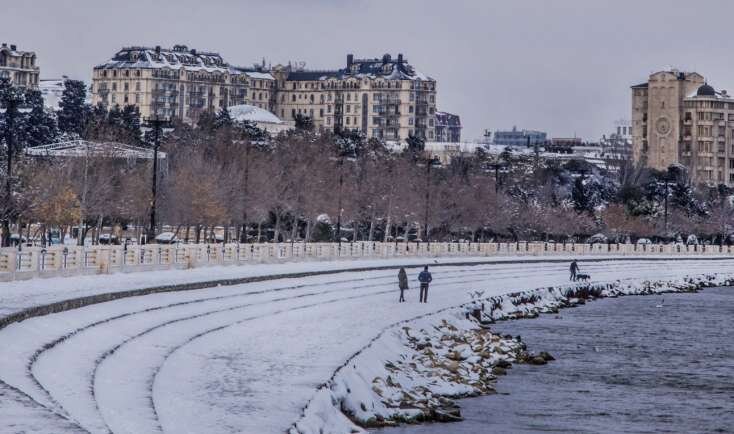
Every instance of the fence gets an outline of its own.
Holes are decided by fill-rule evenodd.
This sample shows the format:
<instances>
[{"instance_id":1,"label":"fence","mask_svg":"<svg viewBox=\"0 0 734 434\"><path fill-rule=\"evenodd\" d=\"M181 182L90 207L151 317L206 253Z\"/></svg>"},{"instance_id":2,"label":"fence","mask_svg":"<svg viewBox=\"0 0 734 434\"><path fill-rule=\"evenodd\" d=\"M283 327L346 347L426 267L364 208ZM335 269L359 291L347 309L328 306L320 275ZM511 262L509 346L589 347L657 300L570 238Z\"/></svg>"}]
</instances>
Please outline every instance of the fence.
<instances>
[{"instance_id":1,"label":"fence","mask_svg":"<svg viewBox=\"0 0 734 434\"><path fill-rule=\"evenodd\" d=\"M404 243L359 242L338 244L334 243L192 244L153 244L137 246L53 246L48 248L32 247L0 249L0 281L5 281L39 276L72 275L198 267L212 265L267 263L295 261L347 259L365 258L476 256L474 257L582 255L733 255L733 246L665 244L585 244L532 242L502 243Z\"/></svg>"}]
</instances>

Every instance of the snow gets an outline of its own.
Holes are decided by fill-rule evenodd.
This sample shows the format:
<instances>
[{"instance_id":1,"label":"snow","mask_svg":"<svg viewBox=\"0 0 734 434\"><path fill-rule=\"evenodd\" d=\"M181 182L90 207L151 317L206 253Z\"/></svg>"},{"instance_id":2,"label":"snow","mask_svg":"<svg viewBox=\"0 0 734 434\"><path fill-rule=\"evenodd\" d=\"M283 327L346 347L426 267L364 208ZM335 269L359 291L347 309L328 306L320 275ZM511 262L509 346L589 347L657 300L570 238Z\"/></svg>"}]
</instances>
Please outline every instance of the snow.
<instances>
[{"instance_id":1,"label":"snow","mask_svg":"<svg viewBox=\"0 0 734 434\"><path fill-rule=\"evenodd\" d=\"M376 363L403 350L392 330L405 321L430 321L455 314L454 307L469 301L468 291L480 290L483 298L568 283L568 264L539 259L517 264L509 259L490 265L450 265L431 268L434 278L427 304L417 303L417 291L407 292L408 303L397 304L396 270L352 271L298 278L283 278L237 285L125 298L56 314L32 318L0 329L0 391L7 389L12 399L0 400L0 431L12 431L8 416L32 406L23 418L28 426L48 426L52 432L141 432L282 433L302 417L304 407L311 401L307 414L322 413L324 423L334 425L323 432L342 432L344 420L337 417L331 399L320 389L346 363L357 368L340 371L356 384L360 375L369 383L384 366ZM416 276L425 258L394 258L387 260L293 263L44 279L0 284L0 316L39 304L91 294L159 285L291 272L344 270L357 267L407 265L412 288L417 288ZM671 261L580 262L582 270L597 281L657 279L678 279L688 274L709 273L733 267L734 260L691 259ZM439 263L487 261L487 258L440 258ZM374 355L362 351L373 342ZM352 358L356 353L368 354L367 359ZM389 336L383 343L378 336Z\"/></svg>"},{"instance_id":2,"label":"snow","mask_svg":"<svg viewBox=\"0 0 734 434\"><path fill-rule=\"evenodd\" d=\"M251 105L243 104L228 107L228 110L232 119L236 121L245 121L269 123L282 124L282 120L272 113L264 109Z\"/></svg>"}]
</instances>

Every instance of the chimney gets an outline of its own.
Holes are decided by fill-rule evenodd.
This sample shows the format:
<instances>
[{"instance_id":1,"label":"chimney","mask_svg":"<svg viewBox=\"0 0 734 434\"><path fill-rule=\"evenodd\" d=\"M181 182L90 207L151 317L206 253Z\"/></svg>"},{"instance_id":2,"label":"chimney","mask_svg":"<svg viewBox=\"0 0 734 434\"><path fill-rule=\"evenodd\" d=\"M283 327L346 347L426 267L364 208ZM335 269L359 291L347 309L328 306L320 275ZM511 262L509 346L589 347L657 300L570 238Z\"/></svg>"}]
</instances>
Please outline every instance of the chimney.
<instances>
[{"instance_id":1,"label":"chimney","mask_svg":"<svg viewBox=\"0 0 734 434\"><path fill-rule=\"evenodd\" d=\"M400 65L402 65L403 61L403 54L401 53L399 53L397 59L397 63Z\"/></svg>"},{"instance_id":2,"label":"chimney","mask_svg":"<svg viewBox=\"0 0 734 434\"><path fill-rule=\"evenodd\" d=\"M197 53L196 49L192 49L191 48L190 53L195 56L197 55Z\"/></svg>"},{"instance_id":3,"label":"chimney","mask_svg":"<svg viewBox=\"0 0 734 434\"><path fill-rule=\"evenodd\" d=\"M11 43L10 48L12 51L16 51L17 50L17 46L13 44L12 45Z\"/></svg>"},{"instance_id":4,"label":"chimney","mask_svg":"<svg viewBox=\"0 0 734 434\"><path fill-rule=\"evenodd\" d=\"M351 69L353 62L353 54L347 54L347 69Z\"/></svg>"},{"instance_id":5,"label":"chimney","mask_svg":"<svg viewBox=\"0 0 734 434\"><path fill-rule=\"evenodd\" d=\"M155 50L156 54L160 54L161 50L161 46L160 45L156 45L158 46L155 46Z\"/></svg>"},{"instance_id":6,"label":"chimney","mask_svg":"<svg viewBox=\"0 0 734 434\"><path fill-rule=\"evenodd\" d=\"M7 47L7 43L2 43L2 47Z\"/></svg>"}]
</instances>

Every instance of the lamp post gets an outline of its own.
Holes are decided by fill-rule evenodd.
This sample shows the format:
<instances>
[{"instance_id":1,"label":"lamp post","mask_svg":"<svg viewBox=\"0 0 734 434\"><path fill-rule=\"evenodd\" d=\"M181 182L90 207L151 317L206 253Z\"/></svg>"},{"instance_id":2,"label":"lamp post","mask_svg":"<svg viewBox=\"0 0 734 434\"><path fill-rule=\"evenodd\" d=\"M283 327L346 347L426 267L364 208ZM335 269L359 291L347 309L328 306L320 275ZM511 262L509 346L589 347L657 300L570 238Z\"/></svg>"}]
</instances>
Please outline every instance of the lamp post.
<instances>
[{"instance_id":1,"label":"lamp post","mask_svg":"<svg viewBox=\"0 0 734 434\"><path fill-rule=\"evenodd\" d=\"M152 239L155 239L156 215L157 193L158 156L162 127L168 123L166 119L160 119L158 115L149 122L153 132L153 166L150 209L150 219L148 231L147 242Z\"/></svg>"},{"instance_id":2,"label":"lamp post","mask_svg":"<svg viewBox=\"0 0 734 434\"><path fill-rule=\"evenodd\" d=\"M425 189L426 187L425 196L424 223L424 240L430 244L428 228L428 222L430 203L430 176L431 166L436 162L437 158L434 156L428 155L426 158L426 170ZM406 243L407 241L407 232L406 235Z\"/></svg>"}]
</instances>

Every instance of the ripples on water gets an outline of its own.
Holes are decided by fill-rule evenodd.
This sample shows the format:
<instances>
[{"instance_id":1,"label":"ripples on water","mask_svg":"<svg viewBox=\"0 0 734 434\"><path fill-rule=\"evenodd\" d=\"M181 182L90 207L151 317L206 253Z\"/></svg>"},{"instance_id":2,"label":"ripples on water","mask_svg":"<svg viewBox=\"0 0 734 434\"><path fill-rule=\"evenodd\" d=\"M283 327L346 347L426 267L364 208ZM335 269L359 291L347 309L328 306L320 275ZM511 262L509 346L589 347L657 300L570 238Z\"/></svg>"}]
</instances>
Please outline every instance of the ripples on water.
<instances>
[{"instance_id":1,"label":"ripples on water","mask_svg":"<svg viewBox=\"0 0 734 434\"><path fill-rule=\"evenodd\" d=\"M510 433L551 432L576 433L699 433L734 432L734 288L715 288L696 294L666 294L662 296L638 296L599 300L574 309L561 310L560 315L544 315L536 319L497 323L495 331L521 336L532 352L548 351L558 359L545 366L516 366L498 382L498 394L460 401L466 421L453 424L434 424L381 430L380 434ZM664 298L664 307L656 308Z\"/></svg>"}]
</instances>

